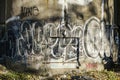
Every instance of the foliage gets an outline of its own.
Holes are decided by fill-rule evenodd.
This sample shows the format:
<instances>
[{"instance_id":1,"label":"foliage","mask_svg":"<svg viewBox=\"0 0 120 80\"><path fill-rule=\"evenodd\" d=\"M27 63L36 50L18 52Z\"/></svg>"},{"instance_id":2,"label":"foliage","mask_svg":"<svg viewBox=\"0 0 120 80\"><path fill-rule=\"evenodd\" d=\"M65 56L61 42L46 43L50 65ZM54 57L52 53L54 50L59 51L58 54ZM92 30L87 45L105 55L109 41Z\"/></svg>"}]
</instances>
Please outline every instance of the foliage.
<instances>
[{"instance_id":1,"label":"foliage","mask_svg":"<svg viewBox=\"0 0 120 80\"><path fill-rule=\"evenodd\" d=\"M0 73L0 80L42 80L40 79L45 80L62 80L60 79L65 80L72 80L73 76L74 77L78 78L76 77L82 78L82 80L120 80L119 74L120 74L119 72L118 75L116 72L112 71L108 71L106 70L102 71L98 71L84 72L78 70L74 70L69 72L65 72L61 74L57 74L55 75L49 76L49 74L46 76L44 76L44 69L43 71L43 75L39 74L37 74L26 72L18 72L7 70L7 72L5 73ZM1 69L0 71L2 71Z\"/></svg>"}]
</instances>

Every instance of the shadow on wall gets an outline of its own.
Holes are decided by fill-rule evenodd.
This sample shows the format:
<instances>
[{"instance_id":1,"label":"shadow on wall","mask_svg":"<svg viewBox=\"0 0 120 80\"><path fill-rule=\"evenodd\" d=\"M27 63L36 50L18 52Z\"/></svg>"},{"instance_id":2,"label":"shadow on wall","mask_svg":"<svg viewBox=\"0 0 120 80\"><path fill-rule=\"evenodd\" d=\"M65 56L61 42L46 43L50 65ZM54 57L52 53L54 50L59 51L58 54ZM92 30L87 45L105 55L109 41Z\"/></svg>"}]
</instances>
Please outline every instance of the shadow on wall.
<instances>
[{"instance_id":1,"label":"shadow on wall","mask_svg":"<svg viewBox=\"0 0 120 80\"><path fill-rule=\"evenodd\" d=\"M111 24L111 20L113 17L112 16L114 15L110 15L114 12L110 12L112 8L113 7L109 5L109 1L111 0L106 0L108 1L105 0L105 8L106 18L106 22L109 24Z\"/></svg>"},{"instance_id":2,"label":"shadow on wall","mask_svg":"<svg viewBox=\"0 0 120 80\"><path fill-rule=\"evenodd\" d=\"M1 25L0 28L0 58L4 56L6 52L5 47L6 47L6 43L4 42L5 36L6 35L5 32L5 26Z\"/></svg>"},{"instance_id":3,"label":"shadow on wall","mask_svg":"<svg viewBox=\"0 0 120 80\"><path fill-rule=\"evenodd\" d=\"M86 21L89 17L94 16L98 16L99 11L96 9L99 7L96 7L95 3L92 2L87 5L89 6L82 6L73 4L69 6L71 7L68 9L68 15L72 16L73 20L75 18L75 19L82 20L85 22L85 19ZM70 13L69 14L69 12L70 12ZM74 16L75 16L76 17L74 17ZM71 20L72 20L72 19L71 18Z\"/></svg>"}]
</instances>

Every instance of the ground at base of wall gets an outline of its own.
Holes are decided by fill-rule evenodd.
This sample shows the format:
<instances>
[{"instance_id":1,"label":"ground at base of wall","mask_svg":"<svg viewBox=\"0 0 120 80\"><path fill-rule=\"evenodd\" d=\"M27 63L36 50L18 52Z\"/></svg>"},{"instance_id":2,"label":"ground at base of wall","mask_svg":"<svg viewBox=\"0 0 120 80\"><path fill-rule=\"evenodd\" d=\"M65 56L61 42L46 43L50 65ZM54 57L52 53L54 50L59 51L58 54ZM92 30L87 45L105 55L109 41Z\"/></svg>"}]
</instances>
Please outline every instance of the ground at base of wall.
<instances>
[{"instance_id":1,"label":"ground at base of wall","mask_svg":"<svg viewBox=\"0 0 120 80\"><path fill-rule=\"evenodd\" d=\"M117 70L118 72L103 70L105 71L97 71L83 72L85 71L80 72L79 70L75 70L67 71L61 74L60 73L58 74L53 75L47 74L42 76L38 73L39 74L31 73L26 72L28 73L21 73L8 70L4 67L5 66L0 65L0 80L120 80L120 71L118 70Z\"/></svg>"}]
</instances>

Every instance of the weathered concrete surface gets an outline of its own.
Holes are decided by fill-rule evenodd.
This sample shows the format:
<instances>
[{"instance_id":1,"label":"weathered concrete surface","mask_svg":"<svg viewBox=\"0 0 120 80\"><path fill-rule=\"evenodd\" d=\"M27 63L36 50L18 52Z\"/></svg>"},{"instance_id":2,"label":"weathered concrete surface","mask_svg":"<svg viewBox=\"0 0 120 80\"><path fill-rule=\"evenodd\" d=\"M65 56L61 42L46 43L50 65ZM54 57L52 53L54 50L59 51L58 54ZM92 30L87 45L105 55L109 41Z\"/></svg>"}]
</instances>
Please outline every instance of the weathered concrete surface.
<instances>
[{"instance_id":1,"label":"weathered concrete surface","mask_svg":"<svg viewBox=\"0 0 120 80\"><path fill-rule=\"evenodd\" d=\"M76 2L72 0L74 2L72 3L68 0L66 0L66 3L62 5L62 1L60 4L60 0L13 0L13 5L12 16L15 16L5 22L8 22L7 26L8 34L7 49L8 47L7 56L12 57L13 61L12 63L17 67L23 64L24 64L25 69L27 68L29 69L38 70L46 66L48 68L53 68L51 69L58 68L74 68L79 67L81 71L82 70L103 70L104 68L103 58L105 62L109 61L112 53L114 55L113 56L117 54L117 50L114 50L115 53L111 52L112 48L111 45L111 40L110 29L112 28L105 29L107 28L105 25L101 26L101 20L101 16L105 18L105 22L103 19L102 21L106 24L111 24L113 19L110 17L113 13L112 14L113 6L111 0L107 2L105 2L105 11L103 15L102 14L101 5L101 1L95 0L90 0L87 2L80 3L81 0L75 0L78 2ZM115 44L113 43L112 43L113 46ZM20 57L20 60L17 58ZM18 16L20 16L20 20L19 18ZM9 21L12 20L13 18L13 21ZM15 61L16 63L13 62Z\"/></svg>"},{"instance_id":2,"label":"weathered concrete surface","mask_svg":"<svg viewBox=\"0 0 120 80\"><path fill-rule=\"evenodd\" d=\"M42 20L46 19L44 20L51 18L61 17L62 15L62 6L60 3L59 5L60 1L61 0L43 0L45 1L41 0L13 0L13 5L12 16L19 15L21 15L22 11L21 13L21 7L31 8L32 7L36 6L35 10L34 8L33 10L33 14L35 14L35 15L24 16L21 18L27 18L25 17L31 18L44 19ZM103 0L97 0L91 1L93 0L88 0L86 3L85 0L84 1L84 2L81 0L75 0L77 1L71 0L67 0L68 9L67 12L68 10L68 15L72 20L72 22L77 22L79 20L83 22L84 22L89 18L92 16L95 16L99 18L100 20L101 16L101 1ZM113 18L112 16L113 14L113 0L107 0L107 1L105 0L105 17L107 22L112 22ZM39 15L36 16L36 13L37 14ZM28 12L29 14L29 11Z\"/></svg>"}]
</instances>

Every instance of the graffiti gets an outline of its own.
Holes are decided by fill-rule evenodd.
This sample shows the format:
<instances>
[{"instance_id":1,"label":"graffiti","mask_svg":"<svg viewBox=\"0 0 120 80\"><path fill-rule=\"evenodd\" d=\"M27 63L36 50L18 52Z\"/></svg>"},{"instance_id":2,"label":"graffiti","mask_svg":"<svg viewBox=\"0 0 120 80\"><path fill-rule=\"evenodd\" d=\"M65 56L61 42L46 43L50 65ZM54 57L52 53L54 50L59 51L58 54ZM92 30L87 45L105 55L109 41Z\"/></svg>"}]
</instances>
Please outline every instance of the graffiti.
<instances>
[{"instance_id":1,"label":"graffiti","mask_svg":"<svg viewBox=\"0 0 120 80\"><path fill-rule=\"evenodd\" d=\"M90 63L86 64L86 69L96 69L98 67L97 63Z\"/></svg>"},{"instance_id":2,"label":"graffiti","mask_svg":"<svg viewBox=\"0 0 120 80\"><path fill-rule=\"evenodd\" d=\"M100 52L102 46L101 43L101 39L102 39L101 35L102 31L101 33L101 28L99 19L98 19L95 17L88 19L85 24L84 31L84 48L85 46L84 50L85 48L85 53L90 57L94 57L94 58L98 56Z\"/></svg>"},{"instance_id":3,"label":"graffiti","mask_svg":"<svg viewBox=\"0 0 120 80\"><path fill-rule=\"evenodd\" d=\"M88 4L94 0L65 0L66 2L65 3L67 4L71 3L69 4L75 4L84 6ZM59 5L60 4L64 4L64 2L64 0L58 0Z\"/></svg>"},{"instance_id":4,"label":"graffiti","mask_svg":"<svg viewBox=\"0 0 120 80\"><path fill-rule=\"evenodd\" d=\"M39 9L35 6L31 7L21 7L21 16L37 16L39 13Z\"/></svg>"},{"instance_id":5,"label":"graffiti","mask_svg":"<svg viewBox=\"0 0 120 80\"><path fill-rule=\"evenodd\" d=\"M7 31L5 36L7 41L5 41L5 44L3 43L4 39L0 40L1 50L7 50L2 52L6 53L7 54L3 54L1 52L0 58L4 55L13 58L14 61L18 60L19 58L26 64L30 65L30 63L34 63L34 61L37 65L38 63L49 64L53 67L69 66L73 66L77 67L81 65L81 63L85 62L85 67L88 68L97 68L98 66L97 62L101 63L105 56L106 57L111 57L111 54L114 54L113 57L118 55L112 53L116 51L114 48L115 48L114 44L120 45L119 44L119 37L117 36L112 36L116 33L112 32L116 30L111 30L111 25L107 30L104 19L105 7L106 4L104 0L99 1L87 0L62 0L54 1L56 0L50 1L43 1L37 0L32 3L28 0L23 1L19 1L15 0L13 4L13 8L12 13L13 11L13 17L9 18L6 22L7 27ZM98 18L94 17L88 18L93 15L98 17L102 19L100 21ZM98 13L100 13L100 10L96 9L101 7L101 12L101 16ZM87 60L91 60L91 63L86 64ZM25 17L29 17L30 20L25 19ZM101 2L101 6L97 5ZM4 47L7 49L4 49L3 45L7 45ZM19 16L14 16L15 15L21 15ZM79 24L83 24L84 25L79 25ZM118 33L115 34L119 35ZM88 19L87 21L85 20ZM103 55L105 54L106 56ZM70 64L72 65L67 65Z\"/></svg>"},{"instance_id":6,"label":"graffiti","mask_svg":"<svg viewBox=\"0 0 120 80\"><path fill-rule=\"evenodd\" d=\"M12 29L8 29L8 35L9 51L11 52L8 52L9 56L13 57L17 55L24 56L22 55L29 54L27 55L36 54L46 54L50 56L50 54L53 58L58 59L64 57L65 62L66 61L75 60L77 57L77 52L81 51L80 52L82 57L82 49L83 51L82 44L82 35L83 31L82 30L82 26L74 26L76 27L72 29L70 25L69 26L70 32L67 28L66 29L64 24L56 26L55 24L51 23L46 24L44 25L42 24L38 21L34 22L28 21L25 21L21 22L17 22L17 24L20 23L20 25L14 26L12 24ZM47 48L48 49L46 50L51 52L46 52L45 48ZM79 49L77 49L78 45L79 42Z\"/></svg>"},{"instance_id":7,"label":"graffiti","mask_svg":"<svg viewBox=\"0 0 120 80\"><path fill-rule=\"evenodd\" d=\"M109 44L105 44L109 41L108 40L110 41L110 35L108 35L102 36L102 30L99 19L95 17L92 17L86 21L84 26L78 25L73 25L62 23L58 24L50 23L42 23L41 21L37 20L27 20L21 21L17 20L9 22L12 24L8 25L8 39L7 43L8 43L7 47L8 47L7 53L6 55L11 57L13 58L17 56L26 57L32 55L40 55L44 56L45 60L49 62L60 61L61 63L66 62L74 62L80 65L80 61L79 63L81 57L89 57L95 59L100 58L102 54L101 50L102 46L108 46L109 47L111 45ZM111 53L108 53L111 49L106 47L106 51L104 51L104 53L109 55ZM103 44L105 45L102 45L102 42L103 38L107 38L107 40L108 41L104 40L106 43ZM97 66L93 65L92 66L91 64L86 66L90 67L95 67ZM110 30L105 29L108 30L104 32L108 33Z\"/></svg>"},{"instance_id":8,"label":"graffiti","mask_svg":"<svg viewBox=\"0 0 120 80\"><path fill-rule=\"evenodd\" d=\"M101 61L105 56L101 57L102 54L101 49L104 45L104 55L105 53L106 57L109 57L109 51L112 53L114 49L113 48L113 42L111 41L112 37L110 33L112 32L111 27L107 28L105 28L106 31L105 36L102 36L102 30L100 25L100 21L99 19L95 17L92 17L86 21L84 26L73 24L75 25L70 24L60 23L56 24L52 23L45 23L41 21L37 20L17 20L11 21L7 23L7 35L6 50L6 56L8 56L16 60L21 59L27 64L27 61L32 61L33 59L36 60L35 56L44 58L42 62L45 63L49 64L51 68L56 68L56 66L60 68L67 67L69 67L68 66L67 64L71 64L73 66L69 66L70 67L74 67L82 65L82 60L88 58L92 59L97 63L92 63L85 64L85 67L89 69L93 69L93 68L97 69L98 67L97 61ZM107 41L103 41L106 42L102 45L103 38L107 38ZM106 44L107 42L109 43L110 41L110 44ZM111 48L106 48L109 47ZM34 55L34 59L33 57Z\"/></svg>"}]
</instances>

